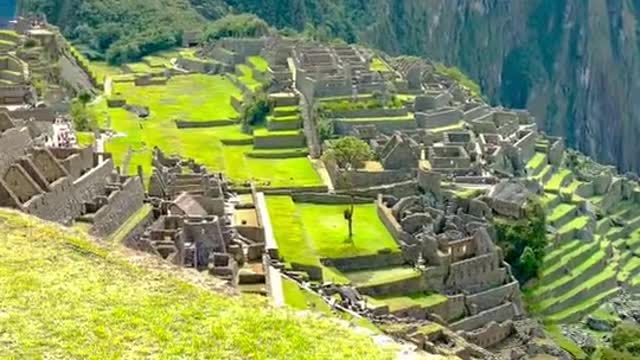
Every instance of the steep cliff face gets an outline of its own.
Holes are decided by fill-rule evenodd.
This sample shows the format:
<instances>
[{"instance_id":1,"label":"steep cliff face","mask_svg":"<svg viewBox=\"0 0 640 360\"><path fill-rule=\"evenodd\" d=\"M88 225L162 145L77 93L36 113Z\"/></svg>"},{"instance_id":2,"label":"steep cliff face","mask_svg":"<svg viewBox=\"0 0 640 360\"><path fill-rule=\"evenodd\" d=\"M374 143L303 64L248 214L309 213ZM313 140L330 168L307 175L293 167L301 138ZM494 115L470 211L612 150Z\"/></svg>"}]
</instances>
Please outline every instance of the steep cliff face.
<instances>
[{"instance_id":1,"label":"steep cliff face","mask_svg":"<svg viewBox=\"0 0 640 360\"><path fill-rule=\"evenodd\" d=\"M254 12L273 24L302 28L304 24L313 23L318 29L348 39L362 41L393 54L408 54L426 56L461 68L479 82L491 102L508 106L529 108L549 133L565 136L569 144L591 155L602 162L618 165L621 170L640 170L640 158L635 155L640 149L640 102L634 99L638 89L640 51L637 32L637 22L640 11L640 0L376 0L369 1L355 0L293 0L257 2L250 0L227 1L237 9ZM297 9L286 17L279 9Z\"/></svg>"}]
</instances>

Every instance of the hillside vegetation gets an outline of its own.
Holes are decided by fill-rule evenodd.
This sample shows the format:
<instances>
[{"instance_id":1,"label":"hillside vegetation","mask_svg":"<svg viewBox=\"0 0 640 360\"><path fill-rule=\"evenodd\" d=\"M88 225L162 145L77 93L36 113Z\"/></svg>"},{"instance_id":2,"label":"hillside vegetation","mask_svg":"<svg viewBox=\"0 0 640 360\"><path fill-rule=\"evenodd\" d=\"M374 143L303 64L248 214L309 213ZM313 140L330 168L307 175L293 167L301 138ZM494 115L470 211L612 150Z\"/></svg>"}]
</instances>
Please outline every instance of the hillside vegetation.
<instances>
[{"instance_id":1,"label":"hillside vegetation","mask_svg":"<svg viewBox=\"0 0 640 360\"><path fill-rule=\"evenodd\" d=\"M205 287L211 279L163 265L148 256L138 256L135 263L125 257L124 250L115 245L101 246L87 239L85 233L42 222L14 211L0 210L0 221L3 231L0 262L0 358L169 358L252 359L374 359L391 357L374 346L370 339L353 333L332 321L283 310L269 308L264 299L246 296L228 296Z\"/></svg>"}]
</instances>

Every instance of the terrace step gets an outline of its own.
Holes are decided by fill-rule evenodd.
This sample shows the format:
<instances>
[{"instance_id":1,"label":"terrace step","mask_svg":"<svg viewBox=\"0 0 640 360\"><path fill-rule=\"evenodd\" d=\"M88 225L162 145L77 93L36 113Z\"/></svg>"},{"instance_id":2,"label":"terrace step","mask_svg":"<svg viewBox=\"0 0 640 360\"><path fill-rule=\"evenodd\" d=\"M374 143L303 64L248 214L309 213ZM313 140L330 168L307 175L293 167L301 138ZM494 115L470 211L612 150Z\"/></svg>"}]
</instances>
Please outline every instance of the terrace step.
<instances>
[{"instance_id":1,"label":"terrace step","mask_svg":"<svg viewBox=\"0 0 640 360\"><path fill-rule=\"evenodd\" d=\"M552 264L561 259L562 256L569 253L585 243L580 240L575 239L569 242L559 243L560 242L551 244L547 249L547 254L544 258L544 262L548 264Z\"/></svg>"},{"instance_id":2,"label":"terrace step","mask_svg":"<svg viewBox=\"0 0 640 360\"><path fill-rule=\"evenodd\" d=\"M266 150L253 150L247 153L246 152L246 156L251 158L270 159L281 159L290 158L305 157L309 155L308 148L282 148L284 149Z\"/></svg>"},{"instance_id":3,"label":"terrace step","mask_svg":"<svg viewBox=\"0 0 640 360\"><path fill-rule=\"evenodd\" d=\"M607 217L602 219L597 222L596 227L596 234L599 235L605 235L609 230L612 225L610 218Z\"/></svg>"},{"instance_id":4,"label":"terrace step","mask_svg":"<svg viewBox=\"0 0 640 360\"><path fill-rule=\"evenodd\" d=\"M573 180L573 175L571 171L567 169L562 169L551 177L545 184L545 191L554 193L558 193L560 190L562 188Z\"/></svg>"},{"instance_id":5,"label":"terrace step","mask_svg":"<svg viewBox=\"0 0 640 360\"><path fill-rule=\"evenodd\" d=\"M600 250L600 245L597 241L585 242L582 245L577 247L572 251L556 259L556 262L552 263L547 263L545 260L545 267L541 274L541 278L546 283L550 283L555 281L570 272L570 269L574 268L588 259Z\"/></svg>"},{"instance_id":6,"label":"terrace step","mask_svg":"<svg viewBox=\"0 0 640 360\"><path fill-rule=\"evenodd\" d=\"M302 120L297 114L292 116L286 116L282 117L268 116L267 119L267 127L269 131L273 131L294 130L300 129L302 126Z\"/></svg>"},{"instance_id":7,"label":"terrace step","mask_svg":"<svg viewBox=\"0 0 640 360\"><path fill-rule=\"evenodd\" d=\"M604 293L617 287L616 271L613 267L609 267L597 276L591 278L587 281L583 281L580 285L575 287L569 291L564 293L558 297L547 298L539 304L543 314L548 315L556 314L568 309L592 298L596 298L599 294Z\"/></svg>"},{"instance_id":8,"label":"terrace step","mask_svg":"<svg viewBox=\"0 0 640 360\"><path fill-rule=\"evenodd\" d=\"M532 159L528 161L527 168L529 175L534 176L538 175L544 168L547 164L547 157L546 153L536 152Z\"/></svg>"},{"instance_id":9,"label":"terrace step","mask_svg":"<svg viewBox=\"0 0 640 360\"><path fill-rule=\"evenodd\" d=\"M599 273L607 267L607 254L603 251L599 251L589 259L571 270L571 273L563 276L551 283L547 282L535 289L532 293L533 298L538 301L542 301L544 298L551 297L557 297L570 291Z\"/></svg>"},{"instance_id":10,"label":"terrace step","mask_svg":"<svg viewBox=\"0 0 640 360\"><path fill-rule=\"evenodd\" d=\"M298 106L284 106L282 107L275 107L272 112L274 117L284 117L297 115L301 112Z\"/></svg>"},{"instance_id":11,"label":"terrace step","mask_svg":"<svg viewBox=\"0 0 640 360\"><path fill-rule=\"evenodd\" d=\"M574 205L562 203L553 209L548 219L549 223L557 229L561 228L563 226L571 221L576 217L577 213L577 207Z\"/></svg>"},{"instance_id":12,"label":"terrace step","mask_svg":"<svg viewBox=\"0 0 640 360\"><path fill-rule=\"evenodd\" d=\"M554 323L565 322L571 322L578 321L587 314L593 311L599 307L605 302L614 297L619 293L620 289L618 286L594 297L592 297L582 302L578 305L574 307L552 315L546 319Z\"/></svg>"}]
</instances>

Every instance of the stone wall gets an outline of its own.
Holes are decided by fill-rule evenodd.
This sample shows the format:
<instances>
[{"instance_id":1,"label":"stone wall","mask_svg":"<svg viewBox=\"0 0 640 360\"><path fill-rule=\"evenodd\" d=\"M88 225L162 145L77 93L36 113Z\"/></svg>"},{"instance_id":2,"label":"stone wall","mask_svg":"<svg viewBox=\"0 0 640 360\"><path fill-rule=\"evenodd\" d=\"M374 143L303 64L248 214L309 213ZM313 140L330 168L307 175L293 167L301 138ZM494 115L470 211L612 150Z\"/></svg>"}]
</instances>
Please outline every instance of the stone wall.
<instances>
[{"instance_id":1,"label":"stone wall","mask_svg":"<svg viewBox=\"0 0 640 360\"><path fill-rule=\"evenodd\" d=\"M455 331L462 330L469 331L480 328L485 325L493 321L501 323L502 322L513 319L516 315L516 305L510 302L508 302L499 306L482 312L476 315L465 318L455 323L451 324L450 328Z\"/></svg>"},{"instance_id":2,"label":"stone wall","mask_svg":"<svg viewBox=\"0 0 640 360\"><path fill-rule=\"evenodd\" d=\"M140 178L134 177L126 180L121 189L112 193L108 198L108 203L98 210L93 216L93 225L90 233L95 235L105 237L111 234L115 231L143 206L144 196L144 187Z\"/></svg>"},{"instance_id":3,"label":"stone wall","mask_svg":"<svg viewBox=\"0 0 640 360\"><path fill-rule=\"evenodd\" d=\"M382 268L395 266L399 266L405 264L405 260L400 252L384 252L373 255L344 258L339 258L323 259L322 261L323 265L336 268L342 272L357 271Z\"/></svg>"},{"instance_id":4,"label":"stone wall","mask_svg":"<svg viewBox=\"0 0 640 360\"><path fill-rule=\"evenodd\" d=\"M378 195L378 198L376 202L376 209L378 217L385 227L389 232L397 243L402 246L413 243L414 241L413 237L408 233L403 230L401 226L393 215L391 210L383 202L382 195Z\"/></svg>"},{"instance_id":5,"label":"stone wall","mask_svg":"<svg viewBox=\"0 0 640 360\"><path fill-rule=\"evenodd\" d=\"M563 138L552 138L552 143L549 149L549 163L554 166L560 166L564 157L565 146Z\"/></svg>"},{"instance_id":6,"label":"stone wall","mask_svg":"<svg viewBox=\"0 0 640 360\"><path fill-rule=\"evenodd\" d=\"M450 275L447 279L447 286L454 288L465 288L476 287L485 288L489 286L498 284L506 277L505 269L500 267L500 263L497 255L493 253L489 253L451 264L450 269Z\"/></svg>"},{"instance_id":7,"label":"stone wall","mask_svg":"<svg viewBox=\"0 0 640 360\"><path fill-rule=\"evenodd\" d=\"M403 108L395 108L391 109L380 108L376 109L362 109L348 110L332 111L328 112L327 117L332 119L349 118L376 118L395 117L406 116L408 113L407 109Z\"/></svg>"},{"instance_id":8,"label":"stone wall","mask_svg":"<svg viewBox=\"0 0 640 360\"><path fill-rule=\"evenodd\" d=\"M113 173L114 167L112 159L105 160L73 182L74 193L79 202L92 202L96 196L102 191L106 184L109 176Z\"/></svg>"},{"instance_id":9,"label":"stone wall","mask_svg":"<svg viewBox=\"0 0 640 360\"><path fill-rule=\"evenodd\" d=\"M305 146L305 137L302 132L290 135L258 136L254 137L254 145L256 149L267 149L290 148L299 148Z\"/></svg>"},{"instance_id":10,"label":"stone wall","mask_svg":"<svg viewBox=\"0 0 640 360\"><path fill-rule=\"evenodd\" d=\"M25 154L25 150L31 145L32 141L28 129L26 128L19 129L15 128L11 128L0 134L0 178L11 164L14 161Z\"/></svg>"},{"instance_id":11,"label":"stone wall","mask_svg":"<svg viewBox=\"0 0 640 360\"><path fill-rule=\"evenodd\" d=\"M69 178L65 177L50 184L48 191L24 204L25 212L46 220L58 222L63 224L67 224L81 214L83 210L82 203L74 196L72 183Z\"/></svg>"},{"instance_id":12,"label":"stone wall","mask_svg":"<svg viewBox=\"0 0 640 360\"><path fill-rule=\"evenodd\" d=\"M219 40L218 43L219 44L226 49L231 50L239 56L243 58L260 55L261 51L266 46L267 38L224 38Z\"/></svg>"},{"instance_id":13,"label":"stone wall","mask_svg":"<svg viewBox=\"0 0 640 360\"><path fill-rule=\"evenodd\" d=\"M537 138L537 132L535 131L528 132L521 138L515 143L515 146L521 150L521 160L526 163L535 155L536 142Z\"/></svg>"},{"instance_id":14,"label":"stone wall","mask_svg":"<svg viewBox=\"0 0 640 360\"><path fill-rule=\"evenodd\" d=\"M429 288L421 275L416 275L416 277L390 282L379 284L360 286L356 288L361 294L369 296L389 296L420 292L429 290Z\"/></svg>"},{"instance_id":15,"label":"stone wall","mask_svg":"<svg viewBox=\"0 0 640 360\"><path fill-rule=\"evenodd\" d=\"M351 170L346 170L340 169L334 164L325 160L325 166L335 188L337 189L362 188L366 188L399 183L415 179L416 175L416 169L411 169L385 170L381 171Z\"/></svg>"},{"instance_id":16,"label":"stone wall","mask_svg":"<svg viewBox=\"0 0 640 360\"><path fill-rule=\"evenodd\" d=\"M33 119L36 121L50 122L52 123L55 121L56 117L55 113L52 108L48 107L44 108L38 108L15 110L9 113L10 117L16 120L26 120Z\"/></svg>"},{"instance_id":17,"label":"stone wall","mask_svg":"<svg viewBox=\"0 0 640 360\"><path fill-rule=\"evenodd\" d=\"M292 194L293 202L305 202L319 204L350 204L352 200L356 204L368 204L372 203L372 199L368 198L358 197L356 196L352 199L351 195L346 195L327 193L314 193L307 192L303 193L296 193Z\"/></svg>"},{"instance_id":18,"label":"stone wall","mask_svg":"<svg viewBox=\"0 0 640 360\"><path fill-rule=\"evenodd\" d=\"M352 133L354 127L359 126L371 125L375 126L378 131L385 134L391 134L396 131L401 130L412 130L417 129L418 125L415 119L409 118L405 120L391 119L386 120L382 117L377 119L367 120L354 120L336 119L334 120L335 132L341 135L348 135Z\"/></svg>"},{"instance_id":19,"label":"stone wall","mask_svg":"<svg viewBox=\"0 0 640 360\"><path fill-rule=\"evenodd\" d=\"M140 249L138 241L142 236L146 230L154 221L154 216L153 211L149 211L145 217L143 218L122 238L122 244L130 248L135 249Z\"/></svg>"},{"instance_id":20,"label":"stone wall","mask_svg":"<svg viewBox=\"0 0 640 360\"><path fill-rule=\"evenodd\" d=\"M462 111L458 109L449 109L445 110L440 110L432 112L419 112L415 114L416 121L419 128L431 129L452 126L457 124L462 120L464 115Z\"/></svg>"},{"instance_id":21,"label":"stone wall","mask_svg":"<svg viewBox=\"0 0 640 360\"><path fill-rule=\"evenodd\" d=\"M500 323L493 321L482 328L469 332L465 332L461 335L468 341L484 348L488 348L503 341L514 333L515 329L512 321L510 320Z\"/></svg>"},{"instance_id":22,"label":"stone wall","mask_svg":"<svg viewBox=\"0 0 640 360\"><path fill-rule=\"evenodd\" d=\"M479 293L467 296L466 299L467 304L472 307L474 312L481 312L497 306L511 300L519 299L520 290L518 282L511 282L511 283L484 291Z\"/></svg>"}]
</instances>

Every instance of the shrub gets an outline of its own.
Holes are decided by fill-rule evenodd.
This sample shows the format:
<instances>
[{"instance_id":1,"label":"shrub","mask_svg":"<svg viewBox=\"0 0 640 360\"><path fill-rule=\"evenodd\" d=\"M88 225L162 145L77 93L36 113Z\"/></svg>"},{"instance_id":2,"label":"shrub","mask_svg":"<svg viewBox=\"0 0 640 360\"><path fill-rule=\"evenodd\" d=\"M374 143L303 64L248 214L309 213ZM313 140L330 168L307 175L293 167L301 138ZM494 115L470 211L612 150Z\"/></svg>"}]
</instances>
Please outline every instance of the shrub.
<instances>
[{"instance_id":1,"label":"shrub","mask_svg":"<svg viewBox=\"0 0 640 360\"><path fill-rule=\"evenodd\" d=\"M541 204L537 198L531 198L528 203L526 220L514 222L512 221L497 221L496 225L498 244L504 251L506 261L511 264L514 275L518 280L522 284L537 276L542 264L545 253L544 250L547 244L546 233L546 220L544 210Z\"/></svg>"},{"instance_id":2,"label":"shrub","mask_svg":"<svg viewBox=\"0 0 640 360\"><path fill-rule=\"evenodd\" d=\"M269 33L269 27L265 21L251 14L242 14L238 15L228 15L215 21L208 26L205 32L205 40L209 42L226 37L258 37L266 35Z\"/></svg>"}]
</instances>

